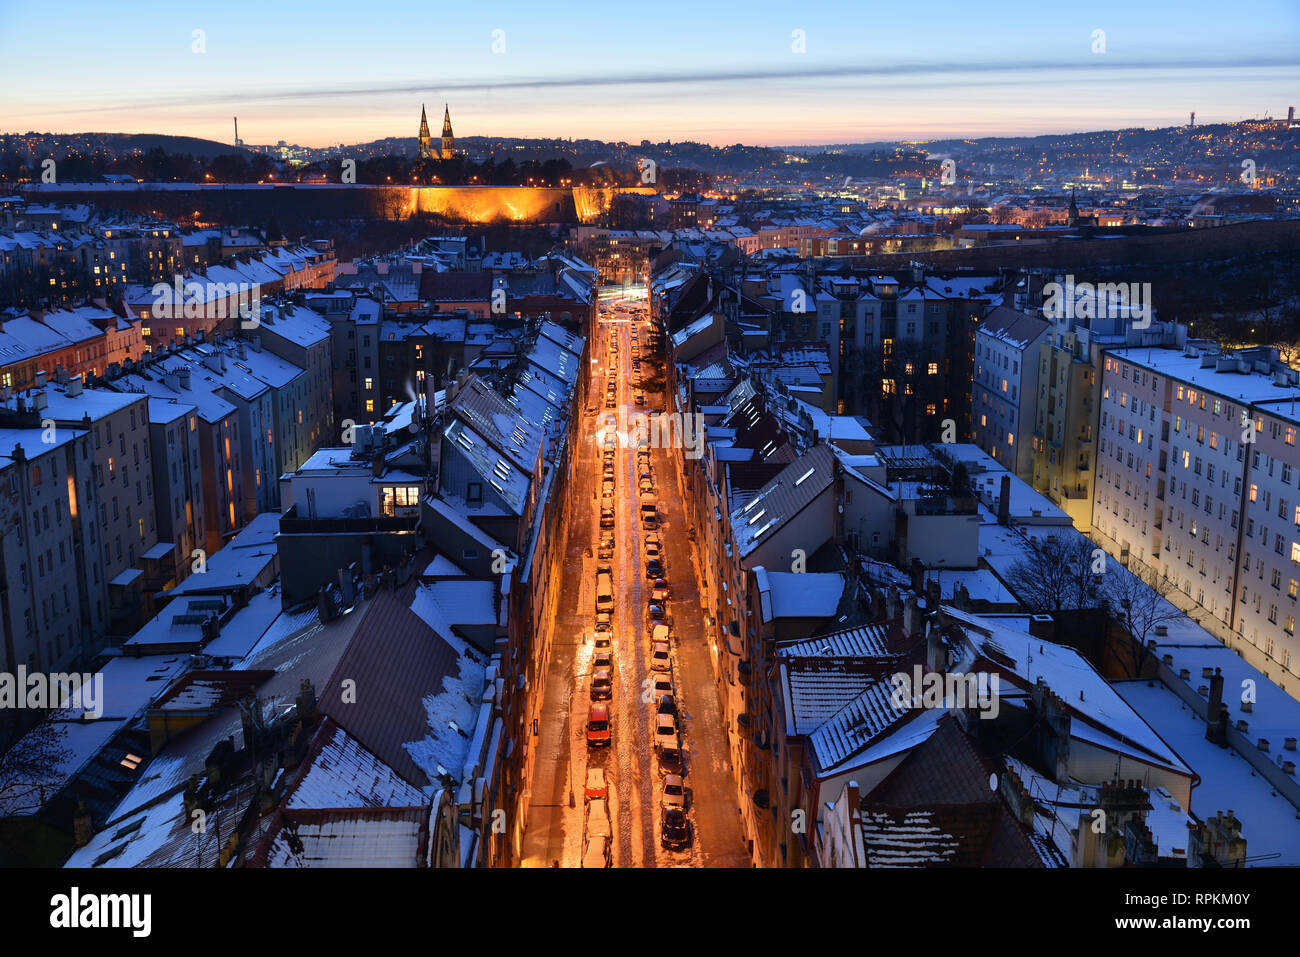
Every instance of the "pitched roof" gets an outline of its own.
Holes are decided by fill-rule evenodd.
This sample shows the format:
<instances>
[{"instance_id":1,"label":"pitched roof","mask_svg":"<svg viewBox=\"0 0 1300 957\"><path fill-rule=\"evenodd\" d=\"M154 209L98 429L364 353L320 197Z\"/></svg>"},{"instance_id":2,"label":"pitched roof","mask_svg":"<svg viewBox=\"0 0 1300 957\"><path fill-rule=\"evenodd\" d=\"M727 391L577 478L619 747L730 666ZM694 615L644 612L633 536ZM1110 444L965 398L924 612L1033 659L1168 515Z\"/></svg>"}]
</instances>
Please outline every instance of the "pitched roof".
<instances>
[{"instance_id":1,"label":"pitched roof","mask_svg":"<svg viewBox=\"0 0 1300 957\"><path fill-rule=\"evenodd\" d=\"M331 717L375 757L418 788L430 786L438 775L437 766L459 779L468 747L467 736L477 722L485 665L482 656L451 635L439 635L410 608L418 585L414 578L400 589L378 591L371 599L355 635L319 698L320 709ZM344 698L345 680L356 693ZM447 725L453 721L460 732Z\"/></svg>"},{"instance_id":2,"label":"pitched roof","mask_svg":"<svg viewBox=\"0 0 1300 957\"><path fill-rule=\"evenodd\" d=\"M786 466L777 476L767 483L752 497L732 512L731 523L738 553L742 556L748 555L758 546L764 534L777 529L788 522L831 485L834 479L834 455L826 445L818 445Z\"/></svg>"}]
</instances>

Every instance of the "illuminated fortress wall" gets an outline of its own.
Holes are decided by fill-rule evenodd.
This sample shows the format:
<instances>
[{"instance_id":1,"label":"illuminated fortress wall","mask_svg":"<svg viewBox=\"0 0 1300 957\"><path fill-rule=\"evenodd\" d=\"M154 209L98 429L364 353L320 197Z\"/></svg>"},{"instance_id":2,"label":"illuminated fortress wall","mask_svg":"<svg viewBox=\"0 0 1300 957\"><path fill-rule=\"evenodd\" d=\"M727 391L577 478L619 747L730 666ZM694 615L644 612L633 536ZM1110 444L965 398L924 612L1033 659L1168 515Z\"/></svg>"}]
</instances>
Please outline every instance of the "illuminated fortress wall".
<instances>
[{"instance_id":1,"label":"illuminated fortress wall","mask_svg":"<svg viewBox=\"0 0 1300 957\"><path fill-rule=\"evenodd\" d=\"M292 219L360 218L365 219L405 219L417 214L435 214L453 222L471 224L498 222L535 223L591 222L608 210L618 189L469 186L440 186L420 187L323 184L113 184L32 184L22 190L40 202L93 203L102 208L119 208L181 220L200 219L232 224L244 220L257 222L266 214Z\"/></svg>"}]
</instances>

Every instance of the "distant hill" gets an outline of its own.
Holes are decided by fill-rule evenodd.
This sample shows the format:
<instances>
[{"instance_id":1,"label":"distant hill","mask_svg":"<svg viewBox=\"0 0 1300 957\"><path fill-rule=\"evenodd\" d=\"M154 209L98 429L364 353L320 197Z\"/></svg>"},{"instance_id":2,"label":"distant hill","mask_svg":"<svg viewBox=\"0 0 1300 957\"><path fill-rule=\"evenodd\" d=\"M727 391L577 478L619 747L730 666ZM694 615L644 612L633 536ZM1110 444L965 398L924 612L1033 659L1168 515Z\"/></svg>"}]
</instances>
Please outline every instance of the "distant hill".
<instances>
[{"instance_id":1,"label":"distant hill","mask_svg":"<svg viewBox=\"0 0 1300 957\"><path fill-rule=\"evenodd\" d=\"M104 150L114 157L128 156L137 151L144 154L160 146L167 154L183 155L188 154L198 159L209 159L222 155L240 154L253 155L248 149L202 138L153 133L133 134L105 132L79 132L68 134L37 133L33 135L50 144L40 151L57 159L73 150L84 153Z\"/></svg>"},{"instance_id":2,"label":"distant hill","mask_svg":"<svg viewBox=\"0 0 1300 957\"><path fill-rule=\"evenodd\" d=\"M120 155L135 150L146 152L159 146L169 153L180 154L190 154L196 157L209 158L217 156L243 153L251 155L251 151L225 143L201 138L149 133L151 134L89 134L104 136L107 144Z\"/></svg>"}]
</instances>

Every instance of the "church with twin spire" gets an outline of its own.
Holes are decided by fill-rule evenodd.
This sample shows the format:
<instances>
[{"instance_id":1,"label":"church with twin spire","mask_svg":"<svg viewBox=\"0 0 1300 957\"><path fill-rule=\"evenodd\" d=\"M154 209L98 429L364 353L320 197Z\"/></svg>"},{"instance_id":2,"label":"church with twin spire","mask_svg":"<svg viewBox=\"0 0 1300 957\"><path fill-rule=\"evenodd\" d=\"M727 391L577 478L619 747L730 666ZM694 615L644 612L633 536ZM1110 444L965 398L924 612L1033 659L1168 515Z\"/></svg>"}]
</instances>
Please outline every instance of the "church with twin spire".
<instances>
[{"instance_id":1,"label":"church with twin spire","mask_svg":"<svg viewBox=\"0 0 1300 957\"><path fill-rule=\"evenodd\" d=\"M454 155L454 138L449 113L449 109L445 103L444 120L442 130L440 147L434 148L432 144L430 131L424 107L422 104L421 116L418 137L418 156L422 159L451 159Z\"/></svg>"}]
</instances>

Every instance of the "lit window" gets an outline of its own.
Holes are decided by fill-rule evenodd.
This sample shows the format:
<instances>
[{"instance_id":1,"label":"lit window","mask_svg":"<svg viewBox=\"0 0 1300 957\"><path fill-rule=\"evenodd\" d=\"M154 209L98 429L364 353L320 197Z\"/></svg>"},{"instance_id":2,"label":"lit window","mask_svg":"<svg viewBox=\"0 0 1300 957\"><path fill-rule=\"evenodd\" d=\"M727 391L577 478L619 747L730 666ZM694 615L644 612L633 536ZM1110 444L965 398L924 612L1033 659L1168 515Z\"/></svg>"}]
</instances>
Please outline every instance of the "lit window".
<instances>
[{"instance_id":1,"label":"lit window","mask_svg":"<svg viewBox=\"0 0 1300 957\"><path fill-rule=\"evenodd\" d=\"M374 399L367 399L365 402L365 411L369 413L374 413Z\"/></svg>"},{"instance_id":2,"label":"lit window","mask_svg":"<svg viewBox=\"0 0 1300 957\"><path fill-rule=\"evenodd\" d=\"M1258 495L1258 485L1251 483L1249 490L1249 502L1256 502ZM1184 453L1185 457L1188 453Z\"/></svg>"},{"instance_id":3,"label":"lit window","mask_svg":"<svg viewBox=\"0 0 1300 957\"><path fill-rule=\"evenodd\" d=\"M927 369L927 373L930 375L934 375L938 374L938 362L929 362Z\"/></svg>"}]
</instances>

